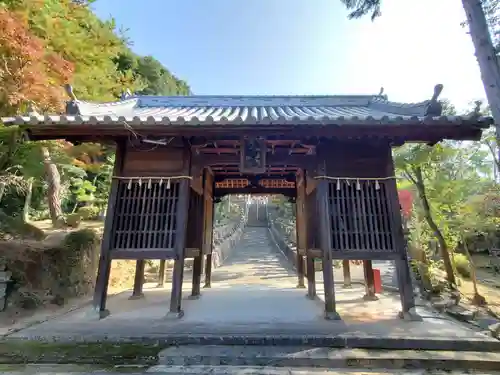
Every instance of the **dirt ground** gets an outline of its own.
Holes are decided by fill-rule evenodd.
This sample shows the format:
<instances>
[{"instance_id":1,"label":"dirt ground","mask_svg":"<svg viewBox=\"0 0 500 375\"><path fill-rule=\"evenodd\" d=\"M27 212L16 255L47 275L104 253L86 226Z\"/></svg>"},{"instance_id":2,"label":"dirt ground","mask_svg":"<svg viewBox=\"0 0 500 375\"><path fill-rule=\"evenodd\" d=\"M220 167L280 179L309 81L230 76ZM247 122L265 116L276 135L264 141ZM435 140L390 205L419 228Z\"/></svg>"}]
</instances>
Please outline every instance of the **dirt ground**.
<instances>
[{"instance_id":1,"label":"dirt ground","mask_svg":"<svg viewBox=\"0 0 500 375\"><path fill-rule=\"evenodd\" d=\"M498 317L500 317L500 274L494 272L489 266L491 262L491 258L487 255L479 254L472 255L474 263L476 267L476 271L478 282L478 288L479 292L487 301L487 307L490 311L492 313ZM473 285L472 281L463 279L459 288L459 289L462 294L468 298L472 298L474 294Z\"/></svg>"}]
</instances>

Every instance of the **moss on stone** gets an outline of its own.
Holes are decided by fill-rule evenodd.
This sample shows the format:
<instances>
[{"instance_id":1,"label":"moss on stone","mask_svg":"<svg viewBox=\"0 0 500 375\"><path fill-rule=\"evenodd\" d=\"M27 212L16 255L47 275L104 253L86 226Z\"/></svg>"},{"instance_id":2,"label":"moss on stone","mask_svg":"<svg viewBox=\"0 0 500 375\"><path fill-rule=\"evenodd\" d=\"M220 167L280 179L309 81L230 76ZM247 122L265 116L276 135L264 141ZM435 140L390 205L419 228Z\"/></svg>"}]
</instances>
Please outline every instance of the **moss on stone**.
<instances>
[{"instance_id":1,"label":"moss on stone","mask_svg":"<svg viewBox=\"0 0 500 375\"><path fill-rule=\"evenodd\" d=\"M32 241L0 241L0 262L12 275L11 289L8 293L8 306L25 310L33 310L41 305L52 304L63 305L68 299L86 295L93 290L98 260L100 238L97 232L90 229L85 229L67 234L60 243L55 244Z\"/></svg>"},{"instance_id":2,"label":"moss on stone","mask_svg":"<svg viewBox=\"0 0 500 375\"><path fill-rule=\"evenodd\" d=\"M158 353L166 347L166 345L155 344L123 343L109 343L105 342L85 343L70 343L44 342L23 340L15 341L8 340L0 342L0 363L5 364L42 363L47 363L58 364L62 363L85 364L113 365L126 363L131 364L152 365L157 363L158 359Z\"/></svg>"}]
</instances>

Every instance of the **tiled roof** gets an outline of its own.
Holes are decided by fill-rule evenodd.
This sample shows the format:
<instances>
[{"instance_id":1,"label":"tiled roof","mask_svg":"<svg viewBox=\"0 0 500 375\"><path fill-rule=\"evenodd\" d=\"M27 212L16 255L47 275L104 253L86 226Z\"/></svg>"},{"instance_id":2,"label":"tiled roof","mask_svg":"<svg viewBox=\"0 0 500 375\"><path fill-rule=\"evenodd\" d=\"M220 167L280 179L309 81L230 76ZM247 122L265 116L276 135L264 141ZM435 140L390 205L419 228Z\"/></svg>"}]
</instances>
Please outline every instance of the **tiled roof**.
<instances>
[{"instance_id":1,"label":"tiled roof","mask_svg":"<svg viewBox=\"0 0 500 375\"><path fill-rule=\"evenodd\" d=\"M173 97L133 96L117 102L107 103L94 103L76 100L68 103L69 114L58 116L20 116L3 119L4 123L23 125L24 124L68 125L72 124L107 125L119 124L144 125L255 125L275 124L290 125L309 124L330 124L367 123L385 124L433 122L459 124L470 123L472 119L458 116L428 116L429 101L412 104L395 103L388 101L382 96L373 96L351 95L353 96L177 96ZM484 123L488 126L491 121L487 119L479 119L475 118L473 122L478 125Z\"/></svg>"}]
</instances>

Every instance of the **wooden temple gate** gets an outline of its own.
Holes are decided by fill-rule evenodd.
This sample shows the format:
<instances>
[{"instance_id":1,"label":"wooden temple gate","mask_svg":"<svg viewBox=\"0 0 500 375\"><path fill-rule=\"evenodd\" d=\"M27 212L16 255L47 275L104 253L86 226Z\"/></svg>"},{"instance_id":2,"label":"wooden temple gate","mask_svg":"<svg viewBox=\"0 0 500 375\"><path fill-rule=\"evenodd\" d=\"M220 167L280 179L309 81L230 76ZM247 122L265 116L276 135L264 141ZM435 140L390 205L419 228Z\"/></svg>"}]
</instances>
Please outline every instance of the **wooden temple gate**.
<instances>
[{"instance_id":1,"label":"wooden temple gate","mask_svg":"<svg viewBox=\"0 0 500 375\"><path fill-rule=\"evenodd\" d=\"M200 296L202 271L205 267L205 285L210 287L214 200L226 194L282 194L296 199L298 287L304 287L307 273L308 297L315 297L314 258L322 260L325 297L325 318L338 320L335 303L335 283L333 277L333 260L342 259L347 278L349 260L363 260L367 299L375 299L372 260L392 260L396 262L403 317L409 317L415 304L401 220L391 148L413 140L433 144L443 139L479 139L482 129L492 124L490 118L443 117L437 98L442 87L438 85L431 100L415 104L390 103L383 95L361 96L298 97L124 97L120 102L101 104L70 101L64 116L25 116L3 119L4 123L21 125L31 139L64 138L72 142L116 142L116 156L94 299L94 309L100 318L107 315L106 300L111 261L115 259L137 259L135 296L141 296L145 259L174 260L169 316L181 317L182 284L185 259L193 258L192 298Z\"/></svg>"}]
</instances>

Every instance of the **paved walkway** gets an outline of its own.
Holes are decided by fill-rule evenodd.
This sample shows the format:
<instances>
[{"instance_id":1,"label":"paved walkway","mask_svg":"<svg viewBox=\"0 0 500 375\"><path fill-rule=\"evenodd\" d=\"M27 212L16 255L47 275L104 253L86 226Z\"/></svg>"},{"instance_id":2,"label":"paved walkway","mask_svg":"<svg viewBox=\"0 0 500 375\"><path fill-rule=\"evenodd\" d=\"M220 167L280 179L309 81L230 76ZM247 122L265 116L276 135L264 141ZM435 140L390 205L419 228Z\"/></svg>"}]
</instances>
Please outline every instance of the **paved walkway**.
<instances>
[{"instance_id":1,"label":"paved walkway","mask_svg":"<svg viewBox=\"0 0 500 375\"><path fill-rule=\"evenodd\" d=\"M338 369L330 368L292 367L280 367L262 366L263 367L242 366L154 366L147 368L129 368L125 367L107 368L72 365L21 365L17 366L9 366L4 369L0 367L3 375L107 375L144 375L148 374L181 375L205 375L209 374L214 375L463 375L468 374L499 375L499 372L485 371L457 370L450 371L446 370L411 369L384 369L342 368Z\"/></svg>"},{"instance_id":2,"label":"paved walkway","mask_svg":"<svg viewBox=\"0 0 500 375\"><path fill-rule=\"evenodd\" d=\"M278 322L282 323L293 322L309 322L316 319L322 319L322 310L319 304L305 298L305 289L296 289L297 279L296 274L285 257L276 249L270 241L267 228L251 227L246 229L239 244L229 258L224 262L223 266L214 270L212 288L203 290L201 299L197 303L196 309L186 310L185 320L193 322L207 322L207 311L211 311L209 321L216 323L226 323L230 322L246 324Z\"/></svg>"}]
</instances>

